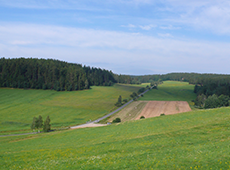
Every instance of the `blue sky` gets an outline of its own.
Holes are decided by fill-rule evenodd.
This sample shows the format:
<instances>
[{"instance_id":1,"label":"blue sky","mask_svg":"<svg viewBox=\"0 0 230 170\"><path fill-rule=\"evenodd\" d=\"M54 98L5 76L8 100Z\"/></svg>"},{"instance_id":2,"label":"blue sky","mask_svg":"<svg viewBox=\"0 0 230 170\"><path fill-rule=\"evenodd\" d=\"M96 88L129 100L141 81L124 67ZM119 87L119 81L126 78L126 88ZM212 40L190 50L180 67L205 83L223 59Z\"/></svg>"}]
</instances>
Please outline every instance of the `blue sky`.
<instances>
[{"instance_id":1,"label":"blue sky","mask_svg":"<svg viewBox=\"0 0 230 170\"><path fill-rule=\"evenodd\" d=\"M159 1L153 0L75 0L0 0L0 57L12 58L19 57L50 58L97 67L105 68L119 74L141 75L146 74L161 74L173 72L223 73L224 74L229 74L230 52L230 1L226 0L163 0Z\"/></svg>"}]
</instances>

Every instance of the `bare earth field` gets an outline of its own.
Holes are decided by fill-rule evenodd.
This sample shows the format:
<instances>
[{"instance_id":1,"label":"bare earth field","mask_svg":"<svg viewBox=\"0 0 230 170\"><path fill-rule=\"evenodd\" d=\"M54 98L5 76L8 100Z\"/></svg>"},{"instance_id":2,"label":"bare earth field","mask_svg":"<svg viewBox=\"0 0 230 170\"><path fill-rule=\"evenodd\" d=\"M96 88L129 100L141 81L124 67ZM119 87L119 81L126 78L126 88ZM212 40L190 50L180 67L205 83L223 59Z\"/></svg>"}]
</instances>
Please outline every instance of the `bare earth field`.
<instances>
[{"instance_id":1,"label":"bare earth field","mask_svg":"<svg viewBox=\"0 0 230 170\"><path fill-rule=\"evenodd\" d=\"M164 113L166 115L174 114L179 113L191 111L191 109L189 105L186 101L149 101L144 108L139 116L136 117L136 121L138 118L139 120L141 116L145 116L143 117L147 118L159 116Z\"/></svg>"}]
</instances>

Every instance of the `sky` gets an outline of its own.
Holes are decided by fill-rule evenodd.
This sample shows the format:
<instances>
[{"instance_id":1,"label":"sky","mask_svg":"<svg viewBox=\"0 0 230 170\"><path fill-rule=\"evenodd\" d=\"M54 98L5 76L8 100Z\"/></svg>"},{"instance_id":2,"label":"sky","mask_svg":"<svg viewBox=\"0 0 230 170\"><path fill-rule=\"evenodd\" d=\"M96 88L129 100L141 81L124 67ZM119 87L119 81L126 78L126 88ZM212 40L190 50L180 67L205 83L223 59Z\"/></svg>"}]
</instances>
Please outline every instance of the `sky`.
<instances>
[{"instance_id":1,"label":"sky","mask_svg":"<svg viewBox=\"0 0 230 170\"><path fill-rule=\"evenodd\" d=\"M230 0L224 0L149 0L38 0L0 0L0 57L11 58L25 57L26 58L50 58L93 67L98 67L112 71L117 74L141 75L154 74L162 74L174 72L185 72L208 73L229 74L230 52Z\"/></svg>"}]
</instances>

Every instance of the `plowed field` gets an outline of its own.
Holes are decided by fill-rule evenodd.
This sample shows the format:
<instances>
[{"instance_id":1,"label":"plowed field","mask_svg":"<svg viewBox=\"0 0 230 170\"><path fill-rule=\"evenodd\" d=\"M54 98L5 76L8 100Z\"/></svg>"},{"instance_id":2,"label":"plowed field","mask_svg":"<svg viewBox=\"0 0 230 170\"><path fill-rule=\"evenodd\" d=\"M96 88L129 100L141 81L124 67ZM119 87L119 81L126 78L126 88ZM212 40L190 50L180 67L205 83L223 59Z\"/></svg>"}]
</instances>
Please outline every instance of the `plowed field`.
<instances>
[{"instance_id":1,"label":"plowed field","mask_svg":"<svg viewBox=\"0 0 230 170\"><path fill-rule=\"evenodd\" d=\"M168 115L173 114L185 112L191 111L191 109L189 105L186 101L149 101L145 107L142 111L140 115L136 117L136 121L138 118L139 120L141 116L144 116L146 118L160 116L162 114Z\"/></svg>"}]
</instances>

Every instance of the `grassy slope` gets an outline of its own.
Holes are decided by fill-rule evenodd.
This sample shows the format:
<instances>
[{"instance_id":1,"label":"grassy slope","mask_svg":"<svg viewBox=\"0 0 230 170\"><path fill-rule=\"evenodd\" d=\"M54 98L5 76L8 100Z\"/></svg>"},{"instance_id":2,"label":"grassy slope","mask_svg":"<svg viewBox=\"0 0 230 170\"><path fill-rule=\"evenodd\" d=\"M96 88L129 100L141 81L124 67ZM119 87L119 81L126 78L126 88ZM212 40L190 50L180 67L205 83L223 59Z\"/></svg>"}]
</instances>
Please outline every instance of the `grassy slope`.
<instances>
[{"instance_id":1,"label":"grassy slope","mask_svg":"<svg viewBox=\"0 0 230 170\"><path fill-rule=\"evenodd\" d=\"M195 99L196 98L196 94L193 92L194 88L194 85L190 85L186 82L168 81L164 81L163 84L159 85L157 90L155 89L153 89L144 95L145 96L139 99L140 100L148 100L167 101L186 101L190 102L190 101Z\"/></svg>"},{"instance_id":2,"label":"grassy slope","mask_svg":"<svg viewBox=\"0 0 230 170\"><path fill-rule=\"evenodd\" d=\"M19 169L19 166L24 169L105 169L199 169L230 169L230 136L230 108L218 108L220 109L201 110L184 113L128 122L117 125L112 125L105 127L80 129L44 134L15 137L8 137L0 138L0 163L2 169Z\"/></svg>"},{"instance_id":3,"label":"grassy slope","mask_svg":"<svg viewBox=\"0 0 230 170\"><path fill-rule=\"evenodd\" d=\"M59 92L48 90L32 90L12 89L8 89L0 88L0 132L9 131L25 129L29 129L31 123L34 116L42 115L44 120L48 114L51 119L52 127L58 127L74 125L84 123L89 120L93 120L100 117L109 112L115 108L114 104L115 104L120 94L124 98L128 98L132 91L137 91L141 86L130 86L117 84L111 87L102 87L94 86L90 90L67 92Z\"/></svg>"}]
</instances>

